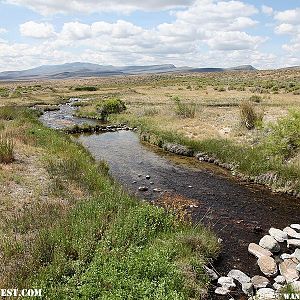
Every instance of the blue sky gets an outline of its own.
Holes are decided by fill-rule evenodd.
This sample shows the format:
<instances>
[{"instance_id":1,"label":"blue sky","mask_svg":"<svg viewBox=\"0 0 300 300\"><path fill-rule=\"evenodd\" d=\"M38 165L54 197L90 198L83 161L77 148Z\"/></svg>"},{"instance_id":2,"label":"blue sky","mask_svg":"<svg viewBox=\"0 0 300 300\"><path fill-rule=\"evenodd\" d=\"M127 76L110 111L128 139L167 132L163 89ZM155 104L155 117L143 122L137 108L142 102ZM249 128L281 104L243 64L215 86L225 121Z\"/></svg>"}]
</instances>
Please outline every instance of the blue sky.
<instances>
[{"instance_id":1,"label":"blue sky","mask_svg":"<svg viewBox=\"0 0 300 300\"><path fill-rule=\"evenodd\" d=\"M251 64L261 69L300 65L300 0L283 1L265 0L261 1L255 0L146 0L75 0L71 1L51 0L0 0L0 71L25 69L45 64L57 64L76 61L81 61L101 64L130 65L172 63L178 66L217 67L227 67L244 64Z\"/></svg>"}]
</instances>

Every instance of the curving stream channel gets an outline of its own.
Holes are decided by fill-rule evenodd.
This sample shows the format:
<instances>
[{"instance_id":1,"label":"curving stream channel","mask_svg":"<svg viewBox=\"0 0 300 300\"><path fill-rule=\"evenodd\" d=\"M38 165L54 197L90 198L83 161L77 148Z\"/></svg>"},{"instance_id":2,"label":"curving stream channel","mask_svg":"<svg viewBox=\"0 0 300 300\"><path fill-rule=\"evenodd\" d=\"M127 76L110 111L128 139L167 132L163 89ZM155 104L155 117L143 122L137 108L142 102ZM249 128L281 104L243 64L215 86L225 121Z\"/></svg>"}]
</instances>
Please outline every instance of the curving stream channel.
<instances>
[{"instance_id":1,"label":"curving stream channel","mask_svg":"<svg viewBox=\"0 0 300 300\"><path fill-rule=\"evenodd\" d=\"M283 195L275 194L257 185L241 183L232 177L230 173L210 164L199 162L192 158L185 158L164 152L153 147L141 144L138 136L134 132L126 131L119 131L99 134L82 135L77 138L91 153L96 159L108 161L111 175L132 193L137 195L141 198L151 201L161 196L166 191L172 194L182 196L193 200L196 205L191 212L194 223L201 222L211 227L222 240L222 253L214 265L217 271L223 275L232 269L237 268L251 276L260 274L255 257L249 255L247 249L250 242L258 243L261 237L266 234L270 227L284 228L290 224L300 222L300 200ZM63 105L61 111L47 112L41 117L43 123L54 128L60 128L62 115L69 120L77 121L69 115L73 112ZM148 191L138 191L140 186L149 187ZM146 179L146 175L150 175L151 179ZM153 190L158 188L162 193Z\"/></svg>"}]
</instances>

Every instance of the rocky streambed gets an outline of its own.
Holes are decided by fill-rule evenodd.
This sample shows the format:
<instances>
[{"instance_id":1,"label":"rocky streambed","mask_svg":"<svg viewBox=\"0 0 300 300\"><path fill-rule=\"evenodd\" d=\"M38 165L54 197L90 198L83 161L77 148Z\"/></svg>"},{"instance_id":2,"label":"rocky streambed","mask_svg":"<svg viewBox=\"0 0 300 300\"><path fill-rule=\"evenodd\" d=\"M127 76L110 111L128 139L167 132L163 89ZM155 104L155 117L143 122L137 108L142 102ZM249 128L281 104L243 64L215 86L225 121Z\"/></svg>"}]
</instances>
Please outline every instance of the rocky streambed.
<instances>
[{"instance_id":1,"label":"rocky streambed","mask_svg":"<svg viewBox=\"0 0 300 300\"><path fill-rule=\"evenodd\" d=\"M231 270L239 270L251 279L259 274L266 277L261 271L255 256L247 251L250 243L259 244L260 239L267 235L271 227L283 229L287 227L292 219L295 224L300 222L300 200L286 195L276 194L253 183L237 181L230 172L214 164L197 160L193 157L179 156L178 147L169 144L169 150L178 154L173 154L157 147L141 144L139 136L134 132L118 126L107 132L88 134L81 134L77 138L91 153L98 160L106 160L110 167L110 174L130 192L147 201L155 203L176 203L188 210L194 223L201 222L208 226L219 236L222 249L220 257L214 262L213 266L219 277L226 277ZM215 294L216 287L222 288L215 280L211 295L215 300L218 296L225 300L233 297L238 300L247 297L242 290L242 285L230 290L230 294L222 295ZM45 112L41 119L45 124L52 127L61 129L61 112ZM59 113L58 118L59 126L56 125L55 113ZM69 121L76 123L76 119L70 117ZM292 255L288 248L284 253ZM234 279L235 285L239 283ZM46 115L51 113L51 117ZM281 250L285 249L282 245Z\"/></svg>"}]
</instances>

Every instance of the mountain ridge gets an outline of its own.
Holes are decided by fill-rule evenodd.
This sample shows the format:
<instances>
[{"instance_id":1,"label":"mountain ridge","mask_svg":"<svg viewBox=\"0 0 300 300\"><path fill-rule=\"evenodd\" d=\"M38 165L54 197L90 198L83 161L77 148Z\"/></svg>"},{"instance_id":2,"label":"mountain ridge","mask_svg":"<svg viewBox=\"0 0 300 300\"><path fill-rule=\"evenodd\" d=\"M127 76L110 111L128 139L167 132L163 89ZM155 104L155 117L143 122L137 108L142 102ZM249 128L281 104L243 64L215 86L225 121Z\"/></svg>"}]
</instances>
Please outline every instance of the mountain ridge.
<instances>
[{"instance_id":1,"label":"mountain ridge","mask_svg":"<svg viewBox=\"0 0 300 300\"><path fill-rule=\"evenodd\" d=\"M8 71L0 72L0 80L19 80L42 79L62 79L84 77L96 77L111 76L124 75L151 74L182 72L213 72L236 71L257 71L254 67L250 65L237 66L232 68L209 68L177 67L172 64L165 64L126 66L101 65L97 64L80 62L74 62L72 63L68 63L57 65L44 65L34 68L18 71Z\"/></svg>"}]
</instances>

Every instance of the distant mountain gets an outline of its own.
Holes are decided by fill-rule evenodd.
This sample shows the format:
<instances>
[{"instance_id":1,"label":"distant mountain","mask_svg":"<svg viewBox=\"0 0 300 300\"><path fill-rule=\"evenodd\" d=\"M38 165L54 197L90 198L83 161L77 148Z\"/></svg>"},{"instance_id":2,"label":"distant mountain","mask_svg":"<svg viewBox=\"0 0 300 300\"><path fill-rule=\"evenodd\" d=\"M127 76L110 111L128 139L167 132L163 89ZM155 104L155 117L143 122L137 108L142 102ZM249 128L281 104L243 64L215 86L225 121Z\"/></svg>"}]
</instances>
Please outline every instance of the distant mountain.
<instances>
[{"instance_id":1,"label":"distant mountain","mask_svg":"<svg viewBox=\"0 0 300 300\"><path fill-rule=\"evenodd\" d=\"M126 66L118 67L110 65L102 65L87 63L76 62L74 63L68 63L60 65L46 65L27 70L17 71L8 71L0 73L0 80L10 80L55 79L62 79L84 77L98 77L105 76L128 75L138 74L157 73L184 72L212 72L235 71L255 71L256 69L248 65L225 69L221 68L199 68L183 67L177 68L171 64L154 65L144 66Z\"/></svg>"},{"instance_id":2,"label":"distant mountain","mask_svg":"<svg viewBox=\"0 0 300 300\"><path fill-rule=\"evenodd\" d=\"M298 70L296 71L300 70L300 66L293 66L291 67L282 68L279 70Z\"/></svg>"}]
</instances>

